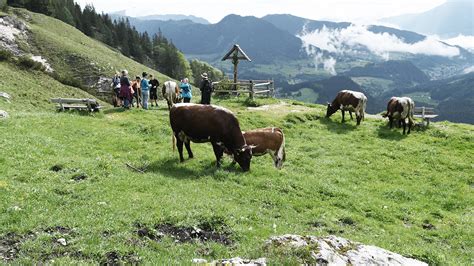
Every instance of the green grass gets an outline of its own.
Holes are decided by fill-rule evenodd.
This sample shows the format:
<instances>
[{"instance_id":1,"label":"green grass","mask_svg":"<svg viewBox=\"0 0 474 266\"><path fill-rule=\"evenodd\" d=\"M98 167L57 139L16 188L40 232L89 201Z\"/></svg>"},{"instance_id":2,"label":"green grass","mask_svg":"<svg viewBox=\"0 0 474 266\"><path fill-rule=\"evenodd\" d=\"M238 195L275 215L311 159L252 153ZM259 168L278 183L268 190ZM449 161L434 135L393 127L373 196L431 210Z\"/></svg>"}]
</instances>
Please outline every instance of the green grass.
<instances>
[{"instance_id":1,"label":"green grass","mask_svg":"<svg viewBox=\"0 0 474 266\"><path fill-rule=\"evenodd\" d=\"M319 96L320 95L313 90L309 88L303 88L296 92L292 93L292 98L299 101L311 103L314 103L318 100Z\"/></svg>"},{"instance_id":2,"label":"green grass","mask_svg":"<svg viewBox=\"0 0 474 266\"><path fill-rule=\"evenodd\" d=\"M367 244L376 245L407 256L418 258L433 264L470 264L473 257L473 172L474 128L470 125L447 123L434 123L428 130L416 129L408 136L402 136L400 129L388 130L385 121L368 119L356 128L354 120L341 125L339 113L330 119L321 118L325 112L324 106L289 101L285 106L275 99L256 99L253 103L240 98L213 99L214 103L228 107L236 113L243 130L269 126L280 126L286 134L287 161L281 171L275 169L269 156L253 158L250 172L244 173L227 158L222 169L215 169L211 144L191 144L196 158L179 164L177 153L172 151L168 112L161 101L161 109L148 111L112 109L104 103L106 109L97 115L73 112L57 113L48 99L55 97L92 97L83 91L62 84L42 72L25 71L3 61L0 65L0 90L12 95L11 104L0 99L0 109L8 111L11 117L0 121L0 253L6 236L15 233L19 239L17 265L53 261L58 264L100 263L114 250L125 261L132 262L138 260L145 264L189 264L192 258L267 257L270 263L276 264L300 262L307 253L275 254L265 249L264 243L270 236L288 233L322 235L334 234ZM48 58L62 75L111 74L114 69L128 68L131 74L145 70L143 66L116 53L59 21L31 13L30 26L37 45L30 47ZM157 241L138 237L136 223L149 228L162 223L168 223L178 226L199 226L207 224L219 231L231 232L232 245L228 246L212 242L176 243L169 236ZM126 163L146 170L143 175L127 167ZM250 109L246 106L259 106L273 104L276 108ZM68 244L64 247L57 243L57 238L65 238ZM59 166L63 170L51 171L52 166ZM429 224L434 226L433 230L423 229ZM72 230L47 229L65 227Z\"/></svg>"},{"instance_id":3,"label":"green grass","mask_svg":"<svg viewBox=\"0 0 474 266\"><path fill-rule=\"evenodd\" d=\"M58 97L68 98L93 98L95 97L79 89L64 85L47 75L39 71L27 71L6 62L0 62L0 73L2 73L2 79L0 79L0 92L7 92L12 98L10 104L0 98L0 109L9 112L35 112L38 110L46 110L51 111L55 109L54 105L50 103L50 99ZM108 105L103 102L102 105Z\"/></svg>"},{"instance_id":4,"label":"green grass","mask_svg":"<svg viewBox=\"0 0 474 266\"><path fill-rule=\"evenodd\" d=\"M57 113L42 105L32 112L13 112L11 118L0 122L0 236L10 233L38 232L37 237L26 239L21 246L17 263L29 264L54 258L56 263L99 263L109 251L116 251L123 256L131 254L139 257L141 262L148 264L190 263L192 258L267 257L271 263L298 262L298 252L289 257L268 254L263 244L270 236L288 233L322 235L334 234L437 264L470 264L473 256L473 235L472 205L474 130L472 126L448 123L435 123L426 131L416 130L409 136L402 136L400 130L388 130L385 121L367 119L357 128L354 121L340 124L340 115L324 120L324 107L295 105L299 112L291 112L291 106L270 111L248 111L239 99L214 101L220 105L228 106L237 114L243 130L271 125L282 127L286 135L287 161L281 171L275 169L269 156L253 158L251 172L243 173L226 158L223 169L215 169L211 144L192 144L195 159L180 163L171 148L171 134L167 109L145 111L137 110L123 112L119 109L109 109L98 115L79 115L75 113ZM210 221L230 231L233 245L227 246L211 242L179 244L167 237L158 242L137 236L135 223L151 226L165 222L183 226L199 225L204 221ZM74 234L46 234L43 229L55 226L73 228ZM55 244L55 238L65 237L69 244L65 248ZM146 168L144 175L129 169L126 164ZM49 170L54 165L62 166L63 170L56 172ZM79 174L88 178L79 182L72 180ZM428 223L435 225L435 230L422 229ZM18 99L27 106L33 104ZM267 101L259 99L259 106Z\"/></svg>"}]
</instances>

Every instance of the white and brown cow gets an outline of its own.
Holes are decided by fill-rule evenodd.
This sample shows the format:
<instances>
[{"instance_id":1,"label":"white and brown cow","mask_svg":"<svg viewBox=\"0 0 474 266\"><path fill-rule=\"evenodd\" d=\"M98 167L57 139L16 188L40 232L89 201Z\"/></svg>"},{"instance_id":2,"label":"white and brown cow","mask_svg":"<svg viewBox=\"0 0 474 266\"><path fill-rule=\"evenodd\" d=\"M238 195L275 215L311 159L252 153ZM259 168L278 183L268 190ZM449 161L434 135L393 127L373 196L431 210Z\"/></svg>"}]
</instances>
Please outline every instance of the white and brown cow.
<instances>
[{"instance_id":1,"label":"white and brown cow","mask_svg":"<svg viewBox=\"0 0 474 266\"><path fill-rule=\"evenodd\" d=\"M367 97L362 93L349 90L343 90L338 93L336 97L332 103L328 103L326 117L328 118L338 110L341 110L342 114L342 122L346 121L345 120L345 111L349 111L350 116L352 120L352 112L355 112L357 120L357 125L360 125L360 121L364 119L364 117L367 101Z\"/></svg>"},{"instance_id":2,"label":"white and brown cow","mask_svg":"<svg viewBox=\"0 0 474 266\"><path fill-rule=\"evenodd\" d=\"M242 133L245 139L246 143L252 147L252 156L262 156L266 154L270 154L274 162L274 166L280 170L286 158L285 145L285 137L282 130L280 128L272 127L267 127L269 128L264 128L247 131L243 131ZM227 154L231 155L231 153L226 150Z\"/></svg>"},{"instance_id":3,"label":"white and brown cow","mask_svg":"<svg viewBox=\"0 0 474 266\"><path fill-rule=\"evenodd\" d=\"M172 105L179 102L181 100L179 96L180 95L179 88L176 82L172 81L165 81L163 85L162 90L162 94L168 105L168 109L170 110Z\"/></svg>"},{"instance_id":4,"label":"white and brown cow","mask_svg":"<svg viewBox=\"0 0 474 266\"><path fill-rule=\"evenodd\" d=\"M406 119L408 119L408 130L407 134L409 134L414 123L414 117L413 119L414 114L415 104L411 98L407 97L392 97L389 101L387 105L387 112L382 117L389 117L389 122L390 128L393 128L393 120L398 120L403 126L403 135L406 131Z\"/></svg>"}]
</instances>

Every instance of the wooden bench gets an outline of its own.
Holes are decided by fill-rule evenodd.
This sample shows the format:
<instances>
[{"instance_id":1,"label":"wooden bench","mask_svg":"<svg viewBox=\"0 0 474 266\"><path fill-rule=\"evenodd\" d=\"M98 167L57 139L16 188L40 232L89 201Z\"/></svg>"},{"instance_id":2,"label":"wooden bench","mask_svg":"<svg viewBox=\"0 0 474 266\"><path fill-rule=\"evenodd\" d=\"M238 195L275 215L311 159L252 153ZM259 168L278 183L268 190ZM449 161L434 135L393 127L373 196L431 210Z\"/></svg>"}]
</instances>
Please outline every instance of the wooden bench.
<instances>
[{"instance_id":1,"label":"wooden bench","mask_svg":"<svg viewBox=\"0 0 474 266\"><path fill-rule=\"evenodd\" d=\"M439 116L434 112L434 108L424 107L415 107L414 113L414 117L417 118L421 118L423 121L423 123L426 122L426 126L428 126L430 122L430 119L433 119Z\"/></svg>"},{"instance_id":2,"label":"wooden bench","mask_svg":"<svg viewBox=\"0 0 474 266\"><path fill-rule=\"evenodd\" d=\"M96 99L90 99L62 98L54 98L50 101L57 104L57 108L59 111L72 110L70 109L79 110L86 110L91 112L95 112L100 110L100 105Z\"/></svg>"}]
</instances>

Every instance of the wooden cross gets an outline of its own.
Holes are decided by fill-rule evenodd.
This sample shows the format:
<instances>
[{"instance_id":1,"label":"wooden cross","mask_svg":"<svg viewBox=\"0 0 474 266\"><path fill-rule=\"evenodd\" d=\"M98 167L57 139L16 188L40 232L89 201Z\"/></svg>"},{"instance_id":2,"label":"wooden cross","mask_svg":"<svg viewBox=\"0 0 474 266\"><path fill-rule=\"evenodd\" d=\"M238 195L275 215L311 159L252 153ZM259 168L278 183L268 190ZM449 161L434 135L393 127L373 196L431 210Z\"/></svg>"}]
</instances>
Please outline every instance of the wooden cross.
<instances>
[{"instance_id":1,"label":"wooden cross","mask_svg":"<svg viewBox=\"0 0 474 266\"><path fill-rule=\"evenodd\" d=\"M231 59L234 66L234 89L236 89L236 85L238 82L238 66L239 60L253 61L245 54L245 53L240 47L238 44L234 44L234 45L231 49L222 59L222 61L223 61Z\"/></svg>"}]
</instances>

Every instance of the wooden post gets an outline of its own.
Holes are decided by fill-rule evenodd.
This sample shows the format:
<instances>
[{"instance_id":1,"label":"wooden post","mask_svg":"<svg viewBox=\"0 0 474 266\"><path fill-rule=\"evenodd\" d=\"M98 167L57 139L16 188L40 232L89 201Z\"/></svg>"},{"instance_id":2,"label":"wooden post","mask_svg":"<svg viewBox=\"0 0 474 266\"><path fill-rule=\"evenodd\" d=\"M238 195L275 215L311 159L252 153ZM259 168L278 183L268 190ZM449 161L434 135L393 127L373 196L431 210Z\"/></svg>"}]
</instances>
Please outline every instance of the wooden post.
<instances>
[{"instance_id":1,"label":"wooden post","mask_svg":"<svg viewBox=\"0 0 474 266\"><path fill-rule=\"evenodd\" d=\"M254 98L254 85L252 80L250 80L250 84L249 91L250 89L249 96L250 100L253 100Z\"/></svg>"},{"instance_id":2,"label":"wooden post","mask_svg":"<svg viewBox=\"0 0 474 266\"><path fill-rule=\"evenodd\" d=\"M238 82L238 65L239 61L238 56L238 50L235 50L233 55L233 59L232 59L234 67L234 71L233 75L234 81L234 90L237 90L237 85L236 85Z\"/></svg>"},{"instance_id":3,"label":"wooden post","mask_svg":"<svg viewBox=\"0 0 474 266\"><path fill-rule=\"evenodd\" d=\"M59 99L60 109L61 111L65 111L65 109L62 103L62 99L60 97Z\"/></svg>"}]
</instances>

